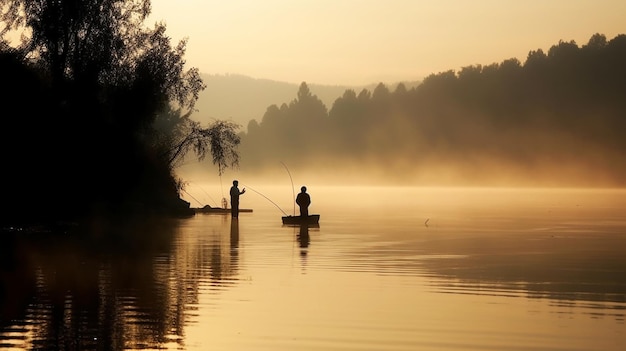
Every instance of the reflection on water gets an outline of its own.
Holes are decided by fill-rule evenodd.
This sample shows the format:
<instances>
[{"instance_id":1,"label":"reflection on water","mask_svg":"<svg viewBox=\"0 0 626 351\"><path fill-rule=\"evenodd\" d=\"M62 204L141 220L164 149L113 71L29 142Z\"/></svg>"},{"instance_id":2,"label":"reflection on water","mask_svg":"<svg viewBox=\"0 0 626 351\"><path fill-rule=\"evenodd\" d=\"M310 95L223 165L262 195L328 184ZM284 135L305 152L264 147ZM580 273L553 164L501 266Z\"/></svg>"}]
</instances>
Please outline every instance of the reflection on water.
<instances>
[{"instance_id":1,"label":"reflection on water","mask_svg":"<svg viewBox=\"0 0 626 351\"><path fill-rule=\"evenodd\" d=\"M197 309L200 284L205 281L216 288L231 285L237 274L237 229L231 231L230 251L224 248L219 236L207 237L192 230L180 235L185 226L181 221L159 220L143 222L103 224L88 228L76 228L67 233L9 233L8 245L3 247L2 286L2 332L0 336L0 348L49 349L128 349L179 346L184 345L184 325ZM211 229L221 233L220 223Z\"/></svg>"},{"instance_id":2,"label":"reflection on water","mask_svg":"<svg viewBox=\"0 0 626 351\"><path fill-rule=\"evenodd\" d=\"M3 264L3 278L2 326L5 331L0 339L2 347L21 346L38 349L90 349L103 344L119 349L131 345L147 345L167 342L168 338L181 336L183 309L176 310L176 304L182 297L169 295L170 290L156 287L173 287L166 277L167 269L162 263L168 260L173 229L171 225L155 226L116 225L112 226L100 225L94 231L70 233L39 233L29 234L13 233L10 246L3 249L16 254ZM170 303L175 312L171 314Z\"/></svg>"},{"instance_id":3,"label":"reflection on water","mask_svg":"<svg viewBox=\"0 0 626 351\"><path fill-rule=\"evenodd\" d=\"M444 349L621 350L626 348L626 191L549 191L433 189L335 188L315 190L315 211L321 213L320 226L283 226L277 211L261 199L245 198L254 211L234 219L222 214L199 214L189 219L112 222L100 222L52 233L10 231L3 233L0 262L0 349L88 350L105 349L249 350L256 349L288 350L369 349L373 350ZM342 200L331 197L343 191Z\"/></svg>"}]
</instances>

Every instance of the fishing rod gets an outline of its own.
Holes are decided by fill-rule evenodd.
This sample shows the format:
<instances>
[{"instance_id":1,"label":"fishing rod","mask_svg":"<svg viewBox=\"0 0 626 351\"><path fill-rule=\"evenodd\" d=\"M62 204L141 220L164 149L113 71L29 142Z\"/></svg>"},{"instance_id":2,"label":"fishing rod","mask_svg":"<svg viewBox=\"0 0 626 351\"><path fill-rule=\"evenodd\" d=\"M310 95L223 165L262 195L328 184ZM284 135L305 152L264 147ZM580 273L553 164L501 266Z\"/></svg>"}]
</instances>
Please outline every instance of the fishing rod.
<instances>
[{"instance_id":1,"label":"fishing rod","mask_svg":"<svg viewBox=\"0 0 626 351\"><path fill-rule=\"evenodd\" d=\"M286 216L287 216L287 213L274 202L266 196L259 192L247 185L243 184L241 184L245 187L251 190L260 195L269 201L273 204Z\"/></svg>"},{"instance_id":2,"label":"fishing rod","mask_svg":"<svg viewBox=\"0 0 626 351\"><path fill-rule=\"evenodd\" d=\"M187 190L182 189L181 190L194 200L200 204L202 207L202 203L186 191Z\"/></svg>"},{"instance_id":3,"label":"fishing rod","mask_svg":"<svg viewBox=\"0 0 626 351\"><path fill-rule=\"evenodd\" d=\"M281 163L287 171L288 174L290 178L292 189L292 198L295 199L295 189L293 184L293 180L290 172L286 165L281 160L280 164ZM295 203L294 201L293 208L293 214L295 217Z\"/></svg>"},{"instance_id":4,"label":"fishing rod","mask_svg":"<svg viewBox=\"0 0 626 351\"><path fill-rule=\"evenodd\" d=\"M208 196L211 201L215 204L217 204L217 203L211 196L211 195L207 192L195 182L194 182L199 189L206 195Z\"/></svg>"}]
</instances>

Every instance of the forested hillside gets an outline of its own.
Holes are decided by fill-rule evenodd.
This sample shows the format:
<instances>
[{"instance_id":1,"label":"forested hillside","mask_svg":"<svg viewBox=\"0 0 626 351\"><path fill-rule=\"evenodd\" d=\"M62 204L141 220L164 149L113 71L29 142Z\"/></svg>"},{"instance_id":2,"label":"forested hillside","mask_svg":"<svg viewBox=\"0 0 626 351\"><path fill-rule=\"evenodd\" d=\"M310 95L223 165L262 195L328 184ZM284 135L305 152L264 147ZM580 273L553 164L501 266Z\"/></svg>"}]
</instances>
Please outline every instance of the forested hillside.
<instances>
[{"instance_id":1,"label":"forested hillside","mask_svg":"<svg viewBox=\"0 0 626 351\"><path fill-rule=\"evenodd\" d=\"M210 123L215 119L230 120L245 127L253 119L261 119L267 107L273 104L280 104L289 102L296 94L299 88L299 84L256 78L234 74L200 74L206 88L198 94L198 100L195 106L196 112L192 115L193 119L205 123ZM359 87L332 85L308 84L310 90L328 107L348 89L358 90L365 89L372 89L377 85L375 84ZM409 86L415 86L419 82L405 82Z\"/></svg>"},{"instance_id":2,"label":"forested hillside","mask_svg":"<svg viewBox=\"0 0 626 351\"><path fill-rule=\"evenodd\" d=\"M530 51L524 63L514 58L487 65L474 65L430 75L419 86L408 88L402 84L391 90L382 83L372 90L348 90L328 107L302 82L296 97L289 103L269 106L260 121L252 120L242 135L241 168L247 171L258 171L284 162L299 169L337 177L375 175L381 179L421 184L499 184L612 186L626 184L626 140L623 136L626 125L626 35L619 35L609 40L602 34L595 34L582 47L573 42L560 41L545 52L541 49Z\"/></svg>"}]
</instances>

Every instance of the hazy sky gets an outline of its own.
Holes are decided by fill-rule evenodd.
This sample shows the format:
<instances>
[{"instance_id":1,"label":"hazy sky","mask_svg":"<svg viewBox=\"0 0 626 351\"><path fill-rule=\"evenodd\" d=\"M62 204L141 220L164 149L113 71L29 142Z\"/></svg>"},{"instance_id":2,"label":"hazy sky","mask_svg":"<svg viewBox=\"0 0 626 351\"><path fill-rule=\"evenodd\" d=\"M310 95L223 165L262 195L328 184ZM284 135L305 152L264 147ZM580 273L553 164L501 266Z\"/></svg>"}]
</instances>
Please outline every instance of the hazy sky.
<instances>
[{"instance_id":1,"label":"hazy sky","mask_svg":"<svg viewBox=\"0 0 626 351\"><path fill-rule=\"evenodd\" d=\"M186 56L188 64L207 74L238 74L287 82L350 85L420 79L429 74L476 64L489 64L515 57L524 62L529 51L540 48L546 51L560 40L574 40L581 46L595 33L605 34L609 40L616 35L626 33L626 0L321 0L152 0L153 14L146 24L151 26L156 21L165 21L167 32L176 42L185 37L189 38Z\"/></svg>"}]
</instances>

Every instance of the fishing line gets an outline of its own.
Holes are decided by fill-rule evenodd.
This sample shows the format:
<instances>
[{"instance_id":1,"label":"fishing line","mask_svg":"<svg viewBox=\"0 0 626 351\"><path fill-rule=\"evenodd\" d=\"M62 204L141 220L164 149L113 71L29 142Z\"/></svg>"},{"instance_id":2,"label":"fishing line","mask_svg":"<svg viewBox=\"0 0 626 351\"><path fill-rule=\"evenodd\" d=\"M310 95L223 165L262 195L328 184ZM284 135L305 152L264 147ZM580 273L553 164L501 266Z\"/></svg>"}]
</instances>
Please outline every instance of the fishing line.
<instances>
[{"instance_id":1,"label":"fishing line","mask_svg":"<svg viewBox=\"0 0 626 351\"><path fill-rule=\"evenodd\" d=\"M251 190L260 195L269 201L273 204L286 216L288 216L287 215L283 209L281 208L274 202L266 196L257 191L249 186L244 184L241 184L245 187L246 187Z\"/></svg>"},{"instance_id":2,"label":"fishing line","mask_svg":"<svg viewBox=\"0 0 626 351\"><path fill-rule=\"evenodd\" d=\"M290 178L292 189L292 194L294 200L295 198L295 189L293 183L292 177L290 172L286 165L281 160L280 163L284 166L287 171L288 174ZM293 208L293 214L295 217L295 203L294 201Z\"/></svg>"},{"instance_id":3,"label":"fishing line","mask_svg":"<svg viewBox=\"0 0 626 351\"><path fill-rule=\"evenodd\" d=\"M202 203L199 201L185 190L183 189L181 189L181 190L194 200L200 204L202 207Z\"/></svg>"},{"instance_id":4,"label":"fishing line","mask_svg":"<svg viewBox=\"0 0 626 351\"><path fill-rule=\"evenodd\" d=\"M197 182L193 182L195 185L196 186L204 193L205 193L214 204L217 204L217 202L212 198L210 194L206 192L203 188L198 185Z\"/></svg>"}]
</instances>

